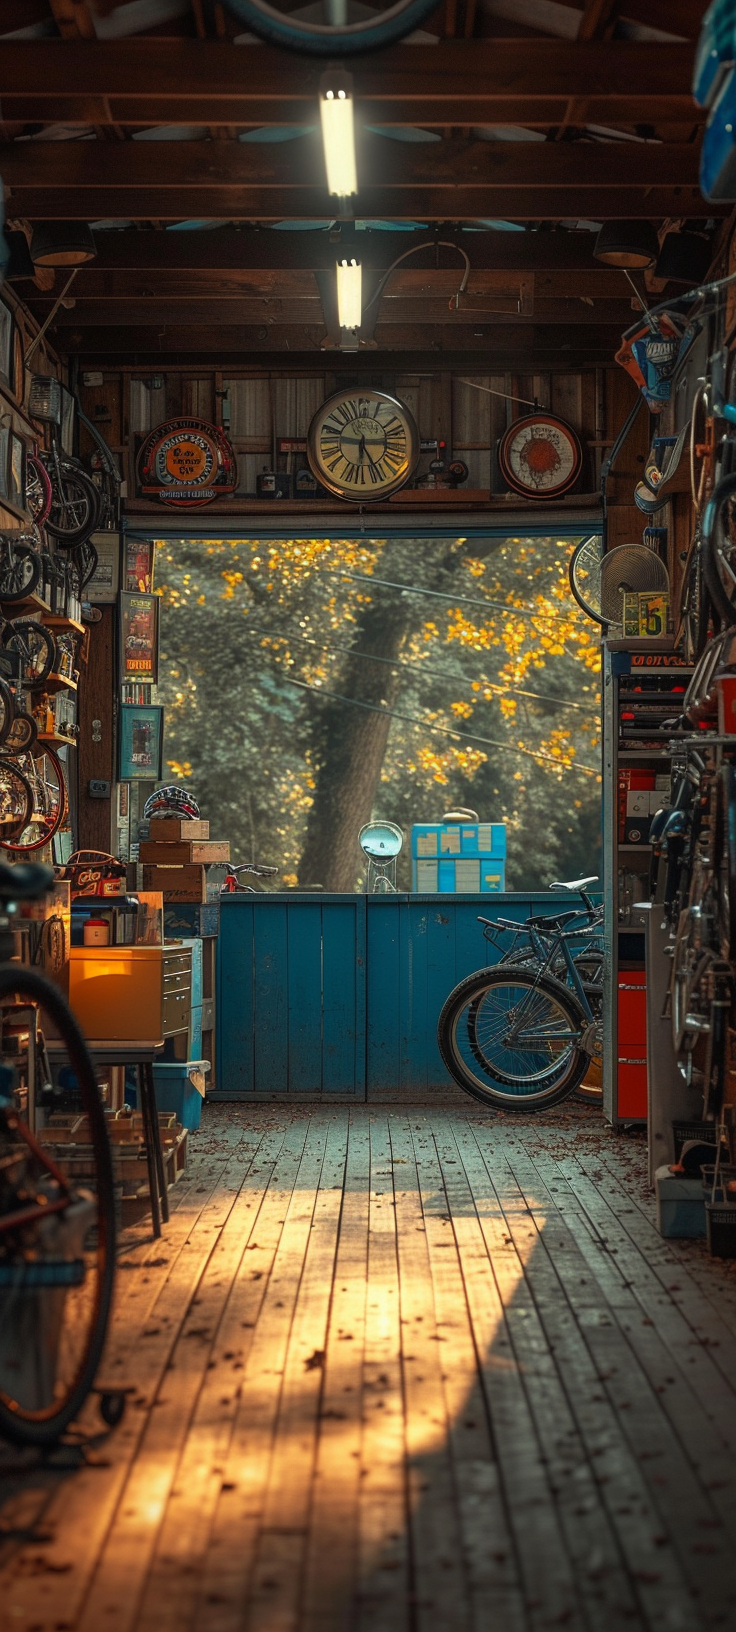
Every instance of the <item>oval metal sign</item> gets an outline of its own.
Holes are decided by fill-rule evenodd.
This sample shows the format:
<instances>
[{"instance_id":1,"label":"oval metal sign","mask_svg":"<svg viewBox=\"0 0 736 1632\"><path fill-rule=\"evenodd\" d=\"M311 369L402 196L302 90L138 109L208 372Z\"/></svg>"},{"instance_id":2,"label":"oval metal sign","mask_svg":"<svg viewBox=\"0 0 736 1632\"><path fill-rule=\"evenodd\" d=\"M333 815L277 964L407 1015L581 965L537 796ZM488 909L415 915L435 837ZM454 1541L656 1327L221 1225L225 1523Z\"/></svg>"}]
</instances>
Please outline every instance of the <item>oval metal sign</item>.
<instances>
[{"instance_id":1,"label":"oval metal sign","mask_svg":"<svg viewBox=\"0 0 736 1632\"><path fill-rule=\"evenodd\" d=\"M156 498L162 503L177 507L203 506L232 493L237 485L237 463L231 444L221 429L196 419L178 418L161 424L148 433L139 451L137 462L138 483L142 494Z\"/></svg>"}]
</instances>

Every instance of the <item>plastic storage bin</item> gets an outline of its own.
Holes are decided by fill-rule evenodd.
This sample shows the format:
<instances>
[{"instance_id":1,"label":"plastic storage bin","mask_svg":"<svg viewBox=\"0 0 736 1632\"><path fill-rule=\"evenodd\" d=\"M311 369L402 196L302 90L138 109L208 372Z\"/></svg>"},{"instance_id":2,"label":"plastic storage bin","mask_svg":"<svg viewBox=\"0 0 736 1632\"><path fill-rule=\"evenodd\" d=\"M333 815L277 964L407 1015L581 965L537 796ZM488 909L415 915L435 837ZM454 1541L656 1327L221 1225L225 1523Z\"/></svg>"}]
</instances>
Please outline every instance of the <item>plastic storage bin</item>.
<instances>
[{"instance_id":1,"label":"plastic storage bin","mask_svg":"<svg viewBox=\"0 0 736 1632\"><path fill-rule=\"evenodd\" d=\"M655 1176L657 1215L657 1226L662 1237L686 1239L701 1238L706 1235L706 1200L701 1177L689 1178L671 1173L668 1166L664 1165L657 1169Z\"/></svg>"},{"instance_id":2,"label":"plastic storage bin","mask_svg":"<svg viewBox=\"0 0 736 1632\"><path fill-rule=\"evenodd\" d=\"M210 1069L210 1061L193 1060L185 1062L155 1062L153 1067L157 1109L174 1112L182 1126L192 1131L200 1126L202 1100L206 1090L206 1077Z\"/></svg>"}]
</instances>

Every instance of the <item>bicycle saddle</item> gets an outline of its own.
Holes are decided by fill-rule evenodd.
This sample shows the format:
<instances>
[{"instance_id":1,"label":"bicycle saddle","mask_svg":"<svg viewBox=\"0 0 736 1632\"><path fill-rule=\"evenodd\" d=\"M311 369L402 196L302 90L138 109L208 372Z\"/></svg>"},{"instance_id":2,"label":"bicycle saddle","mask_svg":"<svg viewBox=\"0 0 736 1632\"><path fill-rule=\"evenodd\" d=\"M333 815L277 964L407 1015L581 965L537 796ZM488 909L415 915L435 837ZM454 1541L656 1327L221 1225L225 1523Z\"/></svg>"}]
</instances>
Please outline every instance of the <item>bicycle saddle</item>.
<instances>
[{"instance_id":1,"label":"bicycle saddle","mask_svg":"<svg viewBox=\"0 0 736 1632\"><path fill-rule=\"evenodd\" d=\"M569 891L579 891L586 887L598 881L598 875L590 877L586 877L573 881L554 881L550 886L551 889L563 889Z\"/></svg>"},{"instance_id":2,"label":"bicycle saddle","mask_svg":"<svg viewBox=\"0 0 736 1632\"><path fill-rule=\"evenodd\" d=\"M22 863L12 866L0 862L0 901L39 899L51 889L55 881L53 868L40 864Z\"/></svg>"}]
</instances>

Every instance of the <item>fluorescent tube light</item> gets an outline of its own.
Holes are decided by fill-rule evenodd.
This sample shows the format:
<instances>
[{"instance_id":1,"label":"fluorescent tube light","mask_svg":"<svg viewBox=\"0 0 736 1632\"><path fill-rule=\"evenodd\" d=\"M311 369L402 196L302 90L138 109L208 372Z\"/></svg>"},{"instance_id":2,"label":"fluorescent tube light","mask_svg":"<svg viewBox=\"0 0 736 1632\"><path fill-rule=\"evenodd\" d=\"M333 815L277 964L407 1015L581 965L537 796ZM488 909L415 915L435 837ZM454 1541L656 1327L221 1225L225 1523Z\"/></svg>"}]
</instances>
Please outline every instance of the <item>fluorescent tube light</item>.
<instances>
[{"instance_id":1,"label":"fluorescent tube light","mask_svg":"<svg viewBox=\"0 0 736 1632\"><path fill-rule=\"evenodd\" d=\"M354 124L354 108L351 76L342 70L330 70L321 79L319 103L328 192L333 196L347 199L358 192Z\"/></svg>"},{"instance_id":2,"label":"fluorescent tube light","mask_svg":"<svg viewBox=\"0 0 736 1632\"><path fill-rule=\"evenodd\" d=\"M338 317L340 329L360 329L362 316L362 265L354 260L336 263Z\"/></svg>"}]
</instances>

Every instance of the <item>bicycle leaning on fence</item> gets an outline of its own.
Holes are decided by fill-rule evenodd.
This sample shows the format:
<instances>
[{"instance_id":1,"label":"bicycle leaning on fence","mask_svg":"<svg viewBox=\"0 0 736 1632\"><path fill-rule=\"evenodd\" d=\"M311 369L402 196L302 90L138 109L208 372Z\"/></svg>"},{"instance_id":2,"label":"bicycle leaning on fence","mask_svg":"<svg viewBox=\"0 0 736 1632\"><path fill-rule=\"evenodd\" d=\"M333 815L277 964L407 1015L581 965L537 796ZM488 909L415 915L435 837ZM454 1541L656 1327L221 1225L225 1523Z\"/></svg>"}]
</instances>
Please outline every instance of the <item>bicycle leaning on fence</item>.
<instances>
[{"instance_id":1,"label":"bicycle leaning on fence","mask_svg":"<svg viewBox=\"0 0 736 1632\"><path fill-rule=\"evenodd\" d=\"M590 877L550 886L580 896L580 905L568 911L532 916L525 921L479 918L485 938L502 953L499 963L469 975L454 988L444 1004L438 1023L438 1044L444 1063L457 1084L473 1097L492 1108L518 1112L545 1111L580 1090L586 1099L600 1099L600 1089L581 1090L593 1060L600 1059L602 1040L603 947L602 934L603 910L591 900L587 889L598 880Z\"/></svg>"}]
</instances>

